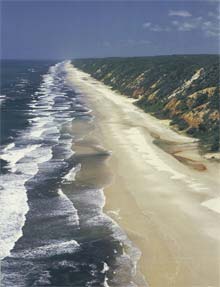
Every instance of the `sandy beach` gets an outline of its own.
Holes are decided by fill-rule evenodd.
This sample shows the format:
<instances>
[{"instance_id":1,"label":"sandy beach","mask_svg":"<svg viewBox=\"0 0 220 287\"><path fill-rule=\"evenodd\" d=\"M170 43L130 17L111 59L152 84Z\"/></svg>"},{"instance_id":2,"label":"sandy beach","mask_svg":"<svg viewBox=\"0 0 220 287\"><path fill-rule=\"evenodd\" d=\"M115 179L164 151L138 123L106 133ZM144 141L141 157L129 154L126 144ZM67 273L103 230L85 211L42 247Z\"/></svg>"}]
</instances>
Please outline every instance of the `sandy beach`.
<instances>
[{"instance_id":1,"label":"sandy beach","mask_svg":"<svg viewBox=\"0 0 220 287\"><path fill-rule=\"evenodd\" d=\"M125 231L130 239L141 251L141 257L138 263L138 271L143 274L147 283L151 287L220 287L220 223L219 164L214 161L209 161L199 154L196 140L177 133L169 128L167 124L145 113L133 105L132 100L116 93L88 75L74 68L68 62L68 82L83 94L95 117L93 123L94 127L89 137L106 150L110 151L111 155L106 162L108 172L102 168L102 177L107 178L109 172L111 181L104 190L106 198L105 210L106 214L112 217ZM88 147L83 151L88 153Z\"/></svg>"}]
</instances>

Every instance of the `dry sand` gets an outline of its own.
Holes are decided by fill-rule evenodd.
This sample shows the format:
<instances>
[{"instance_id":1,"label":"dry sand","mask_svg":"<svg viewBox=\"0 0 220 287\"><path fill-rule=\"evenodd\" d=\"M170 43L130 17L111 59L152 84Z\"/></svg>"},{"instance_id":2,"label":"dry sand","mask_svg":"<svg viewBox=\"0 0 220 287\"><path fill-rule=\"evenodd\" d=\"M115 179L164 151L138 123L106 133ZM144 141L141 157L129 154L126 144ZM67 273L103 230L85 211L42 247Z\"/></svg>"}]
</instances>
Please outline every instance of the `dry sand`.
<instances>
[{"instance_id":1,"label":"dry sand","mask_svg":"<svg viewBox=\"0 0 220 287\"><path fill-rule=\"evenodd\" d=\"M130 99L119 95L91 77L67 64L69 76L69 83L74 85L81 93L85 94L88 104L93 109L95 130L94 135L99 143L112 152L108 165L114 176L112 184L105 189L106 201L105 212L114 218L126 232L128 236L143 253L138 264L138 268L145 277L150 287L220 287L220 200L219 188L220 180L218 163L208 161L199 155L196 144L194 140L171 130L166 124L146 114L132 104ZM186 157L188 161L179 160L173 156L177 152L180 157ZM206 168L195 168L191 161L200 164Z\"/></svg>"}]
</instances>

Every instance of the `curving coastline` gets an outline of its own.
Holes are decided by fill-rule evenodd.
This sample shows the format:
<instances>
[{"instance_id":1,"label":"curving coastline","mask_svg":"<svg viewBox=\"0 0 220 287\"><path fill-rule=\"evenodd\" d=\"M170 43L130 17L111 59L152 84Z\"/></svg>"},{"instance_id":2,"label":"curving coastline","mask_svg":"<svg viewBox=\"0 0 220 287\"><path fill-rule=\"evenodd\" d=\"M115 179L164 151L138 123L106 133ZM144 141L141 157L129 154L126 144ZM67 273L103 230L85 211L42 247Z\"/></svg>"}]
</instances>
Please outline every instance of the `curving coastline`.
<instances>
[{"instance_id":1,"label":"curving coastline","mask_svg":"<svg viewBox=\"0 0 220 287\"><path fill-rule=\"evenodd\" d=\"M193 139L176 133L168 128L164 123L146 114L131 104L131 100L121 96L88 75L68 65L69 77L69 82L86 96L89 105L94 112L95 136L102 145L113 153L107 163L114 176L113 183L104 190L106 198L105 212L121 225L132 241L138 246L142 253L137 269L143 274L150 286L164 287L177 286L219 286L219 275L218 271L219 261L218 251L220 240L219 224L220 218L218 213L220 209L218 204L217 210L207 207L206 202L212 199L218 203L218 192L219 180L217 168L219 163L207 161L200 156ZM180 156L184 155L192 161L201 161L206 168L201 171L179 161L168 150L159 148L155 143L155 138L152 133L159 135L160 139L174 143L174 149L181 147Z\"/></svg>"}]
</instances>

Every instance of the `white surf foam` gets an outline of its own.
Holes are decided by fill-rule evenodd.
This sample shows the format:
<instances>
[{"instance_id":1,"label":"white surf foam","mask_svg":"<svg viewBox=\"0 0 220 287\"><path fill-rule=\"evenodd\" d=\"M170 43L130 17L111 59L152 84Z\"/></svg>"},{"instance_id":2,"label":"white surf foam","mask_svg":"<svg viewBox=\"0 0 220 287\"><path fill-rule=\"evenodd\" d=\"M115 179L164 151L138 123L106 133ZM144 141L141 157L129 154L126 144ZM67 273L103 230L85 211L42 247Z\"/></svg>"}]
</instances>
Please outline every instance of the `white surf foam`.
<instances>
[{"instance_id":1,"label":"white surf foam","mask_svg":"<svg viewBox=\"0 0 220 287\"><path fill-rule=\"evenodd\" d=\"M0 175L0 204L1 208L0 213L0 260L9 255L10 251L13 247L15 242L21 237L22 233L22 227L25 221L25 215L28 210L27 197L26 190L24 184L27 179L27 177L20 175L12 174L7 175Z\"/></svg>"},{"instance_id":2,"label":"white surf foam","mask_svg":"<svg viewBox=\"0 0 220 287\"><path fill-rule=\"evenodd\" d=\"M58 194L63 201L64 207L65 205L65 210L67 211L69 216L68 215L68 220L70 224L75 224L79 226L80 222L79 224L79 218L77 210L74 206L72 202L63 192L60 188L58 191Z\"/></svg>"},{"instance_id":3,"label":"white surf foam","mask_svg":"<svg viewBox=\"0 0 220 287\"><path fill-rule=\"evenodd\" d=\"M1 159L2 159L8 162L8 166L11 170L13 172L17 171L16 170L16 163L37 148L40 145L29 145L25 147L17 147L12 144L11 145L11 146L3 150L5 152L1 155Z\"/></svg>"},{"instance_id":4,"label":"white surf foam","mask_svg":"<svg viewBox=\"0 0 220 287\"><path fill-rule=\"evenodd\" d=\"M7 145L3 150L3 152L5 152L10 149L14 147L15 147L15 143L11 143Z\"/></svg>"},{"instance_id":5,"label":"white surf foam","mask_svg":"<svg viewBox=\"0 0 220 287\"><path fill-rule=\"evenodd\" d=\"M28 211L27 197L25 183L39 171L39 164L49 161L52 157L52 146L46 146L38 142L43 140L52 138L53 142L58 140L60 136L59 131L61 125L63 124L64 120L56 121L56 115L63 113L64 119L67 113L69 118L71 117L67 110L71 108L71 100L66 105L53 108L55 102L55 98L61 95L57 86L56 72L63 68L63 63L58 64L50 68L49 73L43 76L43 81L39 89L35 94L31 104L29 105L31 109L29 113L33 118L29 120L30 127L12 143L8 144L1 152L1 158L7 162L11 172L8 174L0 176L0 247L0 260L9 255L14 246L15 242L22 236L22 228L25 223L25 216ZM59 247L64 248L61 253L78 244L74 241L67 243L43 247L36 250L31 250L32 254L38 253L41 257L48 252L52 252ZM67 197L60 193L63 208L69 208L72 215L72 220L78 221L78 215L76 210ZM70 148L71 143L66 141L66 148ZM23 85L28 82L24 80L19 85ZM24 143L23 147L20 142Z\"/></svg>"},{"instance_id":6,"label":"white surf foam","mask_svg":"<svg viewBox=\"0 0 220 287\"><path fill-rule=\"evenodd\" d=\"M109 277L105 276L104 283L104 287L110 287L110 285L108 283L108 278Z\"/></svg>"},{"instance_id":7,"label":"white surf foam","mask_svg":"<svg viewBox=\"0 0 220 287\"><path fill-rule=\"evenodd\" d=\"M118 270L118 275L123 274L125 266L129 266L132 271L132 275L135 276L136 274L136 269L137 263L141 256L141 252L129 239L126 234L114 220L103 212L103 208L105 205L105 197L103 189L97 190L88 190L84 196L89 204L96 211L96 215L87 219L86 224L90 226L108 225L112 230L114 238L120 242L122 246L126 246L126 252L124 248L124 253L116 257L116 262ZM142 286L148 286L144 278L139 278L142 282ZM104 265L102 271L106 273L109 266ZM108 284L108 278L109 277L105 276L105 284ZM135 287L135 284L131 283L129 286ZM120 282L122 278L118 280ZM107 286L109 285L104 285Z\"/></svg>"},{"instance_id":8,"label":"white surf foam","mask_svg":"<svg viewBox=\"0 0 220 287\"><path fill-rule=\"evenodd\" d=\"M8 162L8 166L11 168L11 172L0 176L0 204L1 208L0 213L0 260L9 255L15 243L22 235L22 228L25 222L25 216L29 209L28 207L25 183L39 171L38 164L48 161L52 156L51 149L43 147L39 145L28 146L24 148L15 147L13 143L6 147L6 153L2 155L2 158Z\"/></svg>"},{"instance_id":9,"label":"white surf foam","mask_svg":"<svg viewBox=\"0 0 220 287\"><path fill-rule=\"evenodd\" d=\"M75 181L76 173L80 170L81 166L79 163L78 165L72 168L69 172L70 173L67 173L64 177L65 181L69 182L74 181Z\"/></svg>"},{"instance_id":10,"label":"white surf foam","mask_svg":"<svg viewBox=\"0 0 220 287\"><path fill-rule=\"evenodd\" d=\"M30 249L20 252L12 253L10 257L17 258L34 259L46 257L50 257L58 255L69 254L74 253L72 252L80 247L80 246L77 241L73 240L70 240L70 241L50 243L42 246Z\"/></svg>"},{"instance_id":11,"label":"white surf foam","mask_svg":"<svg viewBox=\"0 0 220 287\"><path fill-rule=\"evenodd\" d=\"M109 267L107 263L105 262L104 261L103 268L101 271L101 273L106 273L109 269Z\"/></svg>"},{"instance_id":12,"label":"white surf foam","mask_svg":"<svg viewBox=\"0 0 220 287\"><path fill-rule=\"evenodd\" d=\"M31 158L33 158L38 164L49 161L52 157L52 151L50 147L40 146L40 147L34 150L31 154Z\"/></svg>"},{"instance_id":13,"label":"white surf foam","mask_svg":"<svg viewBox=\"0 0 220 287\"><path fill-rule=\"evenodd\" d=\"M0 107L1 105L6 99L7 98L6 95L0 95Z\"/></svg>"}]
</instances>

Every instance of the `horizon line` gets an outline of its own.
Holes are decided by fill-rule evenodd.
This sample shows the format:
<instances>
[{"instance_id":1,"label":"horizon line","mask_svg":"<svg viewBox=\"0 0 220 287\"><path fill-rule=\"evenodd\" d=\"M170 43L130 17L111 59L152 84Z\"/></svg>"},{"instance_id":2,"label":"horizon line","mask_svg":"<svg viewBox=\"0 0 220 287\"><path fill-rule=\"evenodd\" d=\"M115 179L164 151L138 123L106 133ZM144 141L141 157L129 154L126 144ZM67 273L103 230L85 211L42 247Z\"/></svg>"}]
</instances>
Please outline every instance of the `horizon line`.
<instances>
[{"instance_id":1,"label":"horizon line","mask_svg":"<svg viewBox=\"0 0 220 287\"><path fill-rule=\"evenodd\" d=\"M134 56L136 55L128 56L106 56L100 57L96 56L94 57L90 56L86 57L66 58L0 58L0 61L9 60L7 61L13 60L22 61L48 61L67 60L75 60L92 59L96 59L115 58L134 58L153 57L174 56L197 56L201 55L220 56L220 52L218 53L195 53L177 54L167 54L149 55L142 55Z\"/></svg>"}]
</instances>

